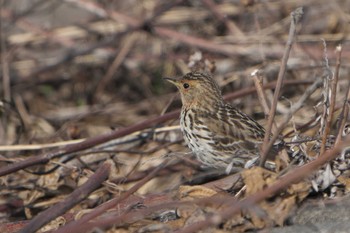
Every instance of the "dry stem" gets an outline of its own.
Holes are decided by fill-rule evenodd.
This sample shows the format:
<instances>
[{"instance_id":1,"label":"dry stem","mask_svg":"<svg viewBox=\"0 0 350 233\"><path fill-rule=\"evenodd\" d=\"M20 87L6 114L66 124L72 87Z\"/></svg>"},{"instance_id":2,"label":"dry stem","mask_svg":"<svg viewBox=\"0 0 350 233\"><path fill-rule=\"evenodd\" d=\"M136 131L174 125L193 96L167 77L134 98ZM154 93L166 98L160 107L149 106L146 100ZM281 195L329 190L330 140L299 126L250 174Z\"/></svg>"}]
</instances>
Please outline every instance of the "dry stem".
<instances>
[{"instance_id":1,"label":"dry stem","mask_svg":"<svg viewBox=\"0 0 350 233\"><path fill-rule=\"evenodd\" d=\"M276 87L273 100L268 118L268 122L265 135L264 140L260 162L259 166L264 166L268 152L271 149L267 146L269 141L270 135L272 131L272 126L274 122L274 119L276 111L278 99L280 96L281 89L283 84L283 80L285 75L287 63L292 46L296 33L296 27L300 20L302 16L303 12L302 8L298 8L291 13L292 18L289 33L288 39L285 50L282 60L281 65L278 76L277 81Z\"/></svg>"},{"instance_id":2,"label":"dry stem","mask_svg":"<svg viewBox=\"0 0 350 233\"><path fill-rule=\"evenodd\" d=\"M27 233L36 232L40 228L52 220L61 215L73 207L78 203L85 199L88 195L99 187L102 183L102 182L108 178L110 168L110 164L106 163L101 165L99 169L82 185L77 189L71 193L68 197L66 197L64 201L58 203L43 211L34 217L25 227L21 229L20 233Z\"/></svg>"},{"instance_id":3,"label":"dry stem","mask_svg":"<svg viewBox=\"0 0 350 233\"><path fill-rule=\"evenodd\" d=\"M202 221L194 223L176 232L177 233L188 233L197 232L204 229L218 225L224 221L230 218L244 209L247 209L255 205L263 200L272 196L278 192L284 190L292 184L298 182L309 175L314 171L331 160L337 157L343 148L350 143L350 137L347 137L345 141L343 141L336 145L332 150L326 151L324 155L319 157L315 160L303 166L293 169L288 173L272 185L265 189L238 202L235 200L230 201L225 204L226 208L218 212L213 216L209 217Z\"/></svg>"}]
</instances>

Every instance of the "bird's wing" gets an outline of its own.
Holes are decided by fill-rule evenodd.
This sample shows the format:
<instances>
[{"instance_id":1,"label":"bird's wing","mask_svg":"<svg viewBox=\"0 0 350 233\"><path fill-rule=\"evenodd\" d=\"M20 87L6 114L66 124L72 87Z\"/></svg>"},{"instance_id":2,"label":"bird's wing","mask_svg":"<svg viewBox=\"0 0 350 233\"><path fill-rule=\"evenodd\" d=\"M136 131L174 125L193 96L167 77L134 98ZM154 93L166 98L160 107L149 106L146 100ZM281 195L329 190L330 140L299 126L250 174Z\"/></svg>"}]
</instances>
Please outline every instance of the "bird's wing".
<instances>
[{"instance_id":1,"label":"bird's wing","mask_svg":"<svg viewBox=\"0 0 350 233\"><path fill-rule=\"evenodd\" d=\"M213 114L207 114L202 118L204 122L208 129L212 134L211 136L217 145L223 144L221 145L227 149L231 149L228 147L237 148L243 148L247 150L252 149L250 150L256 149L257 145L262 143L264 136L265 131L263 127L258 123L245 114L236 109L229 105L226 105L219 108L217 112Z\"/></svg>"}]
</instances>

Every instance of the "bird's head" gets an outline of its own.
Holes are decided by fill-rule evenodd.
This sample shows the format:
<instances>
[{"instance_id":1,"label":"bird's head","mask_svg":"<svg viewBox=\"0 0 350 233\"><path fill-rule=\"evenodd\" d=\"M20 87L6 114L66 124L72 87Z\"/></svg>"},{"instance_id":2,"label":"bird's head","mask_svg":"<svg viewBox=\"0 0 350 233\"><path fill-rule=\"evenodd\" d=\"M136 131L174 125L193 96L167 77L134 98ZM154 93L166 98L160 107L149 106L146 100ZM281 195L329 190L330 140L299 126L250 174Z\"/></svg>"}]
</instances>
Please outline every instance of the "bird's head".
<instances>
[{"instance_id":1,"label":"bird's head","mask_svg":"<svg viewBox=\"0 0 350 233\"><path fill-rule=\"evenodd\" d=\"M181 96L182 103L185 108L192 107L210 105L221 103L223 102L221 92L217 84L209 73L203 72L196 71L185 74L182 78L170 78L166 77L165 79L175 85L179 89Z\"/></svg>"}]
</instances>

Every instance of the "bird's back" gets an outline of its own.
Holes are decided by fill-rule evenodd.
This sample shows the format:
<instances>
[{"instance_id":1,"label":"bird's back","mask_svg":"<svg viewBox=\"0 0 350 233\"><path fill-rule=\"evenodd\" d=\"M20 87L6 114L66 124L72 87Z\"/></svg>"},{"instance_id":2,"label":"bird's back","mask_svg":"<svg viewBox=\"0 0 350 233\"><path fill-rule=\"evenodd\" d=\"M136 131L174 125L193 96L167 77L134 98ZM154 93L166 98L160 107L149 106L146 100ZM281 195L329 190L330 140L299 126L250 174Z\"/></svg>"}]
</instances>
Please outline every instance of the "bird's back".
<instances>
[{"instance_id":1,"label":"bird's back","mask_svg":"<svg viewBox=\"0 0 350 233\"><path fill-rule=\"evenodd\" d=\"M264 137L264 128L258 123L245 114L227 104L210 106L211 110L199 109L183 109L181 116L181 126L185 139L191 150L195 153L197 158L203 163L210 166L225 168L232 163L236 166L243 167L247 161L258 155L259 150L258 146L262 141Z\"/></svg>"}]
</instances>

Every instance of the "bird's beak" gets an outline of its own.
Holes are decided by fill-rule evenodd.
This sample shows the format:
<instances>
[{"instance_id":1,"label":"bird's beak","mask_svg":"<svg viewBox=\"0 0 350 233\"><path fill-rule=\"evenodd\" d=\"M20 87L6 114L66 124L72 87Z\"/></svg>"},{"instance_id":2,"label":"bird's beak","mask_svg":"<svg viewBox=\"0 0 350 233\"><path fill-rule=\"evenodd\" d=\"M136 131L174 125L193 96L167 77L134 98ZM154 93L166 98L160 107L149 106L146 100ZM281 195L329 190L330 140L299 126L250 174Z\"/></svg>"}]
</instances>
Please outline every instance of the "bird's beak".
<instances>
[{"instance_id":1,"label":"bird's beak","mask_svg":"<svg viewBox=\"0 0 350 233\"><path fill-rule=\"evenodd\" d=\"M163 79L167 80L168 81L176 86L180 85L179 84L179 82L176 78L164 77Z\"/></svg>"}]
</instances>

